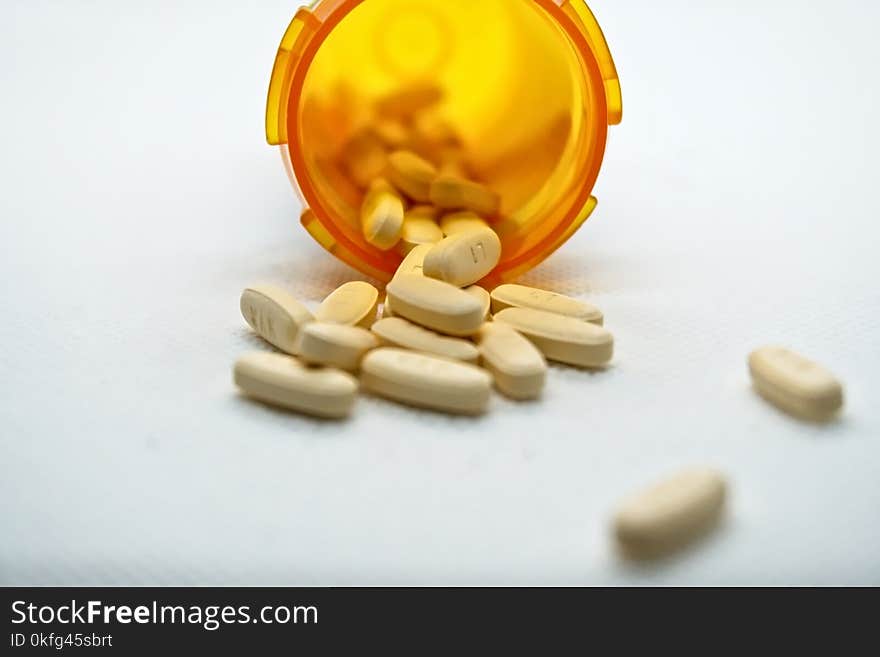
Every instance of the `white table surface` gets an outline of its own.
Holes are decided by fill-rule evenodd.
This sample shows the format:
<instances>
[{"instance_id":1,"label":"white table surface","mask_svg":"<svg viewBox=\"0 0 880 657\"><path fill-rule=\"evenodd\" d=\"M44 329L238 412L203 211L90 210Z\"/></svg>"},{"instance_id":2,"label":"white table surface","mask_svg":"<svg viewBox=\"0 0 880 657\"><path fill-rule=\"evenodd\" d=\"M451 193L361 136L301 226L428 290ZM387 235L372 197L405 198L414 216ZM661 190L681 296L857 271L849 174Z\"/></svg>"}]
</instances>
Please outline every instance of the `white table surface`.
<instances>
[{"instance_id":1,"label":"white table surface","mask_svg":"<svg viewBox=\"0 0 880 657\"><path fill-rule=\"evenodd\" d=\"M14 584L880 584L880 346L880 216L878 210L880 4L863 0L713 2L596 0L591 4L608 36L623 82L625 119L611 134L594 216L569 244L525 280L586 298L602 307L618 342L614 368L598 375L553 366L543 402L518 406L497 396L484 419L450 418L364 397L348 423L323 423L246 402L232 388L229 369L237 354L260 346L238 314L241 287L261 279L286 285L311 305L354 273L322 252L298 225L298 208L275 149L265 145L262 129L265 89L275 50L296 3L5 0L0 7L0 276L4 314L0 327L0 430L2 437L0 583ZM729 474L733 492L727 521L710 539L676 558L641 567L619 561L608 539L608 519L622 495L693 462L717 466ZM804 426L761 402L750 390L744 357L757 346L780 341L829 365L847 384L847 412L831 427Z\"/></svg>"}]
</instances>

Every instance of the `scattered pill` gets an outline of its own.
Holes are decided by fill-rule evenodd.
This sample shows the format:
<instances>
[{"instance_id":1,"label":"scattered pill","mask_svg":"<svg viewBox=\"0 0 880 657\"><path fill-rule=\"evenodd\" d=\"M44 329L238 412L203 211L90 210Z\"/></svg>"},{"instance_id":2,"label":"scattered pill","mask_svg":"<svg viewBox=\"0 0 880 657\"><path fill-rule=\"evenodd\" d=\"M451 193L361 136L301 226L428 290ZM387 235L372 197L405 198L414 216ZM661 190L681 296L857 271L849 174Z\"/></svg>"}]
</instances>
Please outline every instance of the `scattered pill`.
<instances>
[{"instance_id":1,"label":"scattered pill","mask_svg":"<svg viewBox=\"0 0 880 657\"><path fill-rule=\"evenodd\" d=\"M459 287L465 287L477 282L489 274L499 262L501 254L501 243L494 231L489 228L454 234L435 244L425 257L423 268L425 276L438 279Z\"/></svg>"},{"instance_id":2,"label":"scattered pill","mask_svg":"<svg viewBox=\"0 0 880 657\"><path fill-rule=\"evenodd\" d=\"M361 382L365 389L393 400L413 405L452 413L477 414L484 412L488 406L492 377L485 371L472 365L430 355L389 347L385 347L369 352L362 362Z\"/></svg>"},{"instance_id":3,"label":"scattered pill","mask_svg":"<svg viewBox=\"0 0 880 657\"><path fill-rule=\"evenodd\" d=\"M435 177L431 183L429 193L430 201L440 208L449 209L469 209L485 217L491 217L497 214L500 206L500 196L492 190L478 183L453 176L444 174Z\"/></svg>"},{"instance_id":4,"label":"scattered pill","mask_svg":"<svg viewBox=\"0 0 880 657\"><path fill-rule=\"evenodd\" d=\"M844 398L842 384L833 374L821 366L795 352L781 347L769 346L757 350L751 353L748 360L749 367L755 389L762 397L782 410L801 418L819 422L827 421L833 418L843 405Z\"/></svg>"},{"instance_id":5,"label":"scattered pill","mask_svg":"<svg viewBox=\"0 0 880 657\"><path fill-rule=\"evenodd\" d=\"M474 344L464 339L445 336L430 330L399 317L388 317L380 320L371 327L372 332L380 339L383 345L404 348L462 361L476 363L479 357L479 352Z\"/></svg>"},{"instance_id":6,"label":"scattered pill","mask_svg":"<svg viewBox=\"0 0 880 657\"><path fill-rule=\"evenodd\" d=\"M625 500L618 510L614 520L614 533L620 545L630 556L641 557L653 556L681 546L708 530L717 522L724 505L726 494L726 483L723 475L716 470L705 468L693 468L684 471Z\"/></svg>"},{"instance_id":7,"label":"scattered pill","mask_svg":"<svg viewBox=\"0 0 880 657\"><path fill-rule=\"evenodd\" d=\"M296 340L301 327L314 319L311 312L283 289L270 285L256 285L245 288L240 299L240 309L245 320L258 335L277 348L288 353L295 353Z\"/></svg>"},{"instance_id":8,"label":"scattered pill","mask_svg":"<svg viewBox=\"0 0 880 657\"><path fill-rule=\"evenodd\" d=\"M609 363L613 355L613 335L600 326L572 318L527 308L507 308L493 315L494 321L510 325L534 343L547 359L572 365L591 368L602 367Z\"/></svg>"},{"instance_id":9,"label":"scattered pill","mask_svg":"<svg viewBox=\"0 0 880 657\"><path fill-rule=\"evenodd\" d=\"M403 226L398 244L398 250L405 255L417 246L424 244L435 244L444 238L441 230L433 218L414 212L406 212L404 219Z\"/></svg>"},{"instance_id":10,"label":"scattered pill","mask_svg":"<svg viewBox=\"0 0 880 657\"><path fill-rule=\"evenodd\" d=\"M392 153L388 156L387 178L394 186L415 201L424 203L431 202L430 194L431 184L438 174L437 169L428 161L409 151L399 150Z\"/></svg>"},{"instance_id":11,"label":"scattered pill","mask_svg":"<svg viewBox=\"0 0 880 657\"><path fill-rule=\"evenodd\" d=\"M349 374L338 370L326 368L308 368L295 358L280 354L264 352L257 352L243 356L235 363L233 375L235 384L248 396L263 402L320 417L339 418L349 415L354 405L358 388L358 381Z\"/></svg>"},{"instance_id":12,"label":"scattered pill","mask_svg":"<svg viewBox=\"0 0 880 657\"><path fill-rule=\"evenodd\" d=\"M441 229L445 236L449 236L463 232L468 232L485 228L488 228L488 223L470 210L448 214L442 217L440 223Z\"/></svg>"},{"instance_id":13,"label":"scattered pill","mask_svg":"<svg viewBox=\"0 0 880 657\"><path fill-rule=\"evenodd\" d=\"M491 298L489 292L479 285L473 285L463 288L465 292L477 299L481 304L483 308L483 317L485 321L489 316L491 304Z\"/></svg>"},{"instance_id":14,"label":"scattered pill","mask_svg":"<svg viewBox=\"0 0 880 657\"><path fill-rule=\"evenodd\" d=\"M377 289L368 283L361 281L354 281L343 284L327 297L323 301L315 314L315 319L324 322L369 328L374 322L376 318L379 294Z\"/></svg>"},{"instance_id":15,"label":"scattered pill","mask_svg":"<svg viewBox=\"0 0 880 657\"><path fill-rule=\"evenodd\" d=\"M467 336L475 334L483 322L483 307L476 298L452 285L432 278L415 274L403 274L395 277L388 285L386 291L393 305L394 313L418 324L442 333L458 336Z\"/></svg>"},{"instance_id":16,"label":"scattered pill","mask_svg":"<svg viewBox=\"0 0 880 657\"><path fill-rule=\"evenodd\" d=\"M506 396L518 400L533 399L539 397L545 385L547 365L543 355L531 342L512 328L503 324L489 322L482 326L476 337L483 364L493 376L495 385Z\"/></svg>"},{"instance_id":17,"label":"scattered pill","mask_svg":"<svg viewBox=\"0 0 880 657\"><path fill-rule=\"evenodd\" d=\"M544 290L515 284L505 284L493 289L491 294L492 302L492 312L497 313L508 307L529 308L571 317L602 326L604 320L603 313L597 308L591 305L569 297Z\"/></svg>"},{"instance_id":18,"label":"scattered pill","mask_svg":"<svg viewBox=\"0 0 880 657\"><path fill-rule=\"evenodd\" d=\"M373 333L357 326L320 322L316 321L306 325L299 333L296 352L300 359L309 365L326 365L353 372L357 370L361 360L368 351L377 347L379 341Z\"/></svg>"},{"instance_id":19,"label":"scattered pill","mask_svg":"<svg viewBox=\"0 0 880 657\"><path fill-rule=\"evenodd\" d=\"M433 244L426 244L416 246L406 255L396 271L394 276L395 278L400 275L409 274L423 275L423 264L426 256L433 246Z\"/></svg>"},{"instance_id":20,"label":"scattered pill","mask_svg":"<svg viewBox=\"0 0 880 657\"><path fill-rule=\"evenodd\" d=\"M374 180L364 198L361 210L361 221L364 238L371 244L382 250L392 249L400 239L404 223L404 205L402 199L384 179L378 178Z\"/></svg>"}]
</instances>

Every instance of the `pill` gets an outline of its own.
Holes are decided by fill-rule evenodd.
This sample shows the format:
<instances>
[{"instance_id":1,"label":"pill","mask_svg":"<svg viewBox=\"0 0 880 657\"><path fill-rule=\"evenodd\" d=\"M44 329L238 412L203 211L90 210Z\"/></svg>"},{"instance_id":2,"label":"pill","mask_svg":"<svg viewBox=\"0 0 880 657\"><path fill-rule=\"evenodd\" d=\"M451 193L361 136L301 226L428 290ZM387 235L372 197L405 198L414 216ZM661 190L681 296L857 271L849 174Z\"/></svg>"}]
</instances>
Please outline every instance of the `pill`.
<instances>
[{"instance_id":1,"label":"pill","mask_svg":"<svg viewBox=\"0 0 880 657\"><path fill-rule=\"evenodd\" d=\"M430 201L431 182L437 177L437 170L433 164L410 151L399 150L391 153L388 157L388 164L386 172L389 181L398 189L415 201L425 203Z\"/></svg>"},{"instance_id":2,"label":"pill","mask_svg":"<svg viewBox=\"0 0 880 657\"><path fill-rule=\"evenodd\" d=\"M404 207L403 200L383 178L377 178L373 182L364 197L361 209L361 221L364 238L371 244L382 250L388 250L394 247L400 239L404 222Z\"/></svg>"},{"instance_id":3,"label":"pill","mask_svg":"<svg viewBox=\"0 0 880 657\"><path fill-rule=\"evenodd\" d=\"M712 527L718 520L724 505L726 494L725 478L720 472L707 468L689 468L666 480L637 493L622 503L614 517L614 533L621 547L632 556L653 556L683 545Z\"/></svg>"},{"instance_id":4,"label":"pill","mask_svg":"<svg viewBox=\"0 0 880 657\"><path fill-rule=\"evenodd\" d=\"M382 175L387 166L387 153L381 141L374 133L365 129L357 132L345 143L340 157L344 169L355 184L364 189L368 187L373 180Z\"/></svg>"},{"instance_id":5,"label":"pill","mask_svg":"<svg viewBox=\"0 0 880 657\"><path fill-rule=\"evenodd\" d=\"M413 84L399 88L378 100L375 105L376 113L386 118L409 119L418 112L437 104L443 99L443 91L435 85L428 83L413 83Z\"/></svg>"},{"instance_id":6,"label":"pill","mask_svg":"<svg viewBox=\"0 0 880 657\"><path fill-rule=\"evenodd\" d=\"M490 273L499 262L501 254L501 241L490 227L477 230L454 234L435 244L426 255L423 265L424 276L438 279L459 287L464 287L477 282Z\"/></svg>"},{"instance_id":7,"label":"pill","mask_svg":"<svg viewBox=\"0 0 880 657\"><path fill-rule=\"evenodd\" d=\"M321 322L308 323L299 333L296 352L302 361L311 365L323 365L335 367L352 372L357 370L361 360L368 351L377 347L379 342L376 336L368 330L359 327Z\"/></svg>"},{"instance_id":8,"label":"pill","mask_svg":"<svg viewBox=\"0 0 880 657\"><path fill-rule=\"evenodd\" d=\"M544 387L547 369L545 358L531 342L512 328L503 324L489 322L482 326L476 337L483 365L493 376L495 385L504 395L517 400L533 399L539 397Z\"/></svg>"},{"instance_id":9,"label":"pill","mask_svg":"<svg viewBox=\"0 0 880 657\"><path fill-rule=\"evenodd\" d=\"M407 212L404 217L400 240L397 245L398 251L405 255L418 245L425 244L433 244L443 240L443 233L433 218L415 212Z\"/></svg>"},{"instance_id":10,"label":"pill","mask_svg":"<svg viewBox=\"0 0 880 657\"><path fill-rule=\"evenodd\" d=\"M494 321L510 325L534 343L547 359L581 367L601 367L609 363L613 355L613 335L600 326L572 318L527 308L507 308L493 315Z\"/></svg>"},{"instance_id":11,"label":"pill","mask_svg":"<svg viewBox=\"0 0 880 657\"><path fill-rule=\"evenodd\" d=\"M319 321L368 328L372 325L376 318L379 294L377 289L368 283L361 281L352 281L342 285L324 299L315 314L315 319Z\"/></svg>"},{"instance_id":12,"label":"pill","mask_svg":"<svg viewBox=\"0 0 880 657\"><path fill-rule=\"evenodd\" d=\"M433 246L432 244L418 245L410 251L404 258L395 273L395 277L405 274L410 274L423 275L423 266L424 258Z\"/></svg>"},{"instance_id":13,"label":"pill","mask_svg":"<svg viewBox=\"0 0 880 657\"><path fill-rule=\"evenodd\" d=\"M440 227L445 236L450 236L462 232L466 232L489 227L487 222L471 211L462 211L459 212L447 214L440 219Z\"/></svg>"},{"instance_id":14,"label":"pill","mask_svg":"<svg viewBox=\"0 0 880 657\"><path fill-rule=\"evenodd\" d=\"M397 276L387 285L386 292L393 305L394 313L415 323L442 333L459 336L468 336L476 333L483 322L483 307L477 299L466 292L444 282L416 274L402 274Z\"/></svg>"},{"instance_id":15,"label":"pill","mask_svg":"<svg viewBox=\"0 0 880 657\"><path fill-rule=\"evenodd\" d=\"M491 304L491 298L489 292L482 287L477 285L473 285L463 288L465 292L477 299L481 304L483 308L483 315L484 321L489 315Z\"/></svg>"},{"instance_id":16,"label":"pill","mask_svg":"<svg viewBox=\"0 0 880 657\"><path fill-rule=\"evenodd\" d=\"M842 384L833 374L823 367L799 354L781 347L767 346L750 353L748 364L755 389L762 397L782 410L801 418L819 422L831 419L843 406L844 397Z\"/></svg>"},{"instance_id":17,"label":"pill","mask_svg":"<svg viewBox=\"0 0 880 657\"><path fill-rule=\"evenodd\" d=\"M301 327L314 319L311 312L283 289L270 285L256 285L245 288L240 299L240 309L245 320L258 335L277 348L288 353L295 353L296 339Z\"/></svg>"},{"instance_id":18,"label":"pill","mask_svg":"<svg viewBox=\"0 0 880 657\"><path fill-rule=\"evenodd\" d=\"M479 357L479 353L475 345L469 341L464 339L445 336L398 317L388 317L378 321L371 327L371 331L379 338L383 345L408 349L432 354L452 359L476 363Z\"/></svg>"},{"instance_id":19,"label":"pill","mask_svg":"<svg viewBox=\"0 0 880 657\"><path fill-rule=\"evenodd\" d=\"M349 415L354 405L358 388L358 381L350 374L331 368L308 368L295 358L281 354L262 352L256 352L240 357L235 364L233 376L235 383L247 396L266 403L321 417L340 418Z\"/></svg>"},{"instance_id":20,"label":"pill","mask_svg":"<svg viewBox=\"0 0 880 657\"><path fill-rule=\"evenodd\" d=\"M604 320L603 313L597 308L587 303L559 294L535 288L512 284L505 284L493 289L491 294L492 302L492 312L497 313L506 308L512 307L529 308L571 317L584 321L593 323L601 326Z\"/></svg>"},{"instance_id":21,"label":"pill","mask_svg":"<svg viewBox=\"0 0 880 657\"><path fill-rule=\"evenodd\" d=\"M384 145L392 149L399 149L405 147L411 140L410 132L404 123L400 120L389 118L375 120L371 125L372 131Z\"/></svg>"},{"instance_id":22,"label":"pill","mask_svg":"<svg viewBox=\"0 0 880 657\"><path fill-rule=\"evenodd\" d=\"M496 215L500 206L500 197L497 193L481 184L451 175L445 174L434 177L430 185L429 196L431 202L439 208L450 209L469 209L485 217L490 217Z\"/></svg>"},{"instance_id":23,"label":"pill","mask_svg":"<svg viewBox=\"0 0 880 657\"><path fill-rule=\"evenodd\" d=\"M421 407L461 414L479 414L486 410L490 397L491 375L476 366L422 353L384 346L368 353L362 363L361 381L364 389L393 400Z\"/></svg>"}]
</instances>

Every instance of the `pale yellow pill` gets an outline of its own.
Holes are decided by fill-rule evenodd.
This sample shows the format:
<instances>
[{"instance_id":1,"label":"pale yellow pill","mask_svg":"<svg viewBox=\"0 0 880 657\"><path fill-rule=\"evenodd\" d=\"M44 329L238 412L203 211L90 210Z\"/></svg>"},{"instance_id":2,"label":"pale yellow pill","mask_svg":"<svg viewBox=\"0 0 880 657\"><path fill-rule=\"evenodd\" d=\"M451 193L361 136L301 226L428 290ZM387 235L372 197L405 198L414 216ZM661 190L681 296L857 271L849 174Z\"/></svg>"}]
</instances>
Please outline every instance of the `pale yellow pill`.
<instances>
[{"instance_id":1,"label":"pale yellow pill","mask_svg":"<svg viewBox=\"0 0 880 657\"><path fill-rule=\"evenodd\" d=\"M471 211L462 211L444 215L440 221L440 227L445 236L450 236L459 233L472 231L489 227L486 221Z\"/></svg>"},{"instance_id":2,"label":"pale yellow pill","mask_svg":"<svg viewBox=\"0 0 880 657\"><path fill-rule=\"evenodd\" d=\"M315 319L319 321L368 328L373 324L376 318L379 294L377 289L368 283L360 281L353 281L344 284L331 293L322 303L315 314Z\"/></svg>"},{"instance_id":3,"label":"pale yellow pill","mask_svg":"<svg viewBox=\"0 0 880 657\"><path fill-rule=\"evenodd\" d=\"M484 412L488 405L492 380L489 374L476 366L417 352L385 347L369 352L362 362L361 382L364 388L376 394L411 405L460 414L478 414Z\"/></svg>"},{"instance_id":4,"label":"pale yellow pill","mask_svg":"<svg viewBox=\"0 0 880 657\"><path fill-rule=\"evenodd\" d=\"M396 271L394 277L405 274L410 274L423 275L423 264L425 257L434 244L423 244L415 247L406 255Z\"/></svg>"},{"instance_id":5,"label":"pale yellow pill","mask_svg":"<svg viewBox=\"0 0 880 657\"><path fill-rule=\"evenodd\" d=\"M497 214L501 200L497 193L485 186L478 183L447 174L436 176L430 185L429 196L431 202L439 208L452 209L466 209L471 210L485 217L491 217Z\"/></svg>"},{"instance_id":6,"label":"pale yellow pill","mask_svg":"<svg viewBox=\"0 0 880 657\"><path fill-rule=\"evenodd\" d=\"M439 227L434 219L423 214L406 212L402 230L397 247L399 252L405 255L417 246L424 244L435 244L443 239L443 235Z\"/></svg>"},{"instance_id":7,"label":"pale yellow pill","mask_svg":"<svg viewBox=\"0 0 880 657\"><path fill-rule=\"evenodd\" d=\"M508 307L530 308L567 316L602 326L604 319L602 311L587 303L569 297L544 290L515 284L505 284L493 289L491 294L492 302L492 312L496 313Z\"/></svg>"},{"instance_id":8,"label":"pale yellow pill","mask_svg":"<svg viewBox=\"0 0 880 657\"><path fill-rule=\"evenodd\" d=\"M376 336L369 331L360 327L320 322L310 322L300 331L297 343L297 355L306 363L312 365L323 365L335 367L352 372L357 370L361 360L368 351L377 347L379 342Z\"/></svg>"},{"instance_id":9,"label":"pale yellow pill","mask_svg":"<svg viewBox=\"0 0 880 657\"><path fill-rule=\"evenodd\" d=\"M340 418L350 414L356 399L359 382L351 375L336 369L323 368L319 369L306 367L295 358L276 353L256 352L241 357L235 364L233 376L235 383L247 396L266 403L321 417Z\"/></svg>"},{"instance_id":10,"label":"pale yellow pill","mask_svg":"<svg viewBox=\"0 0 880 657\"><path fill-rule=\"evenodd\" d=\"M383 97L376 103L375 108L378 115L388 118L407 119L413 117L416 113L440 103L443 97L442 89L430 83L414 83L397 89Z\"/></svg>"},{"instance_id":11,"label":"pale yellow pill","mask_svg":"<svg viewBox=\"0 0 880 657\"><path fill-rule=\"evenodd\" d=\"M382 250L390 250L399 242L403 230L404 220L404 207L403 200L384 179L378 178L374 180L364 198L361 209L361 221L364 238L371 244Z\"/></svg>"},{"instance_id":12,"label":"pale yellow pill","mask_svg":"<svg viewBox=\"0 0 880 657\"><path fill-rule=\"evenodd\" d=\"M445 336L430 330L399 317L388 317L380 320L373 325L371 330L381 341L383 345L397 347L419 351L457 360L475 363L479 357L479 352L472 342L464 339Z\"/></svg>"},{"instance_id":13,"label":"pale yellow pill","mask_svg":"<svg viewBox=\"0 0 880 657\"><path fill-rule=\"evenodd\" d=\"M640 557L653 556L681 546L711 528L717 521L723 509L726 495L725 477L718 471L707 468L693 468L684 471L625 500L617 511L614 521L614 533L619 543L631 556Z\"/></svg>"},{"instance_id":14,"label":"pale yellow pill","mask_svg":"<svg viewBox=\"0 0 880 657\"><path fill-rule=\"evenodd\" d=\"M539 397L545 385L547 365L542 353L527 339L512 328L503 324L491 322L483 325L476 337L483 365L493 376L495 385L504 395L517 400L533 399Z\"/></svg>"},{"instance_id":15,"label":"pale yellow pill","mask_svg":"<svg viewBox=\"0 0 880 657\"><path fill-rule=\"evenodd\" d=\"M288 353L295 353L296 340L299 332L304 325L314 319L311 312L283 289L272 285L255 285L244 289L240 299L241 313L247 322L259 336L277 348Z\"/></svg>"},{"instance_id":16,"label":"pale yellow pill","mask_svg":"<svg viewBox=\"0 0 880 657\"><path fill-rule=\"evenodd\" d=\"M403 274L395 277L388 285L386 291L393 304L394 313L420 325L442 333L459 336L469 336L477 332L483 322L483 307L476 298L456 287L435 279L415 274Z\"/></svg>"},{"instance_id":17,"label":"pale yellow pill","mask_svg":"<svg viewBox=\"0 0 880 657\"><path fill-rule=\"evenodd\" d=\"M487 290L480 286L476 285L472 285L465 288L463 290L478 300L481 304L484 310L483 315L484 321L489 315L491 304L491 297Z\"/></svg>"},{"instance_id":18,"label":"pale yellow pill","mask_svg":"<svg viewBox=\"0 0 880 657\"><path fill-rule=\"evenodd\" d=\"M593 368L605 366L612 359L614 343L612 334L603 328L593 324L568 317L526 308L507 308L493 315L493 321L510 325L534 343L547 359L576 366Z\"/></svg>"},{"instance_id":19,"label":"pale yellow pill","mask_svg":"<svg viewBox=\"0 0 880 657\"><path fill-rule=\"evenodd\" d=\"M371 130L365 129L357 132L344 145L340 158L344 168L353 182L363 189L368 187L373 180L382 175L387 166L387 153L380 139Z\"/></svg>"},{"instance_id":20,"label":"pale yellow pill","mask_svg":"<svg viewBox=\"0 0 880 657\"><path fill-rule=\"evenodd\" d=\"M458 233L445 238L434 246L426 255L423 265L424 276L438 279L459 287L464 287L477 282L489 274L499 262L501 254L501 241L490 227L468 232Z\"/></svg>"},{"instance_id":21,"label":"pale yellow pill","mask_svg":"<svg viewBox=\"0 0 880 657\"><path fill-rule=\"evenodd\" d=\"M430 194L431 184L438 174L436 167L428 161L409 151L399 150L391 153L388 157L387 177L394 186L413 200L424 203L430 202Z\"/></svg>"},{"instance_id":22,"label":"pale yellow pill","mask_svg":"<svg viewBox=\"0 0 880 657\"><path fill-rule=\"evenodd\" d=\"M748 363L754 386L757 392L768 401L790 414L806 419L820 422L829 420L842 408L844 399L843 387L839 380L828 370L812 361L792 351L781 347L771 346L756 350L749 356Z\"/></svg>"}]
</instances>

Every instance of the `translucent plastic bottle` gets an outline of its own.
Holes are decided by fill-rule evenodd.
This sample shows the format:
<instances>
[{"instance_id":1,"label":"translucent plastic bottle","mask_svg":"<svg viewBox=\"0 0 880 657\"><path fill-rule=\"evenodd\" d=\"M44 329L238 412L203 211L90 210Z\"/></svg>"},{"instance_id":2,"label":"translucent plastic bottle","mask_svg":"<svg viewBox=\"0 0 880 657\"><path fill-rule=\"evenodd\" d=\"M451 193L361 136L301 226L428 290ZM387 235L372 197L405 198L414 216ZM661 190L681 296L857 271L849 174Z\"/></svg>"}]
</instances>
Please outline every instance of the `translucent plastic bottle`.
<instances>
[{"instance_id":1,"label":"translucent plastic bottle","mask_svg":"<svg viewBox=\"0 0 880 657\"><path fill-rule=\"evenodd\" d=\"M301 217L304 227L324 248L363 273L388 281L402 259L398 251L381 251L366 242L360 229L359 208L363 192L338 167L338 154L390 95L436 91L437 99L431 113L453 129L471 169L481 181L502 195L501 220L497 226L504 252L490 282L509 280L538 264L565 242L590 215L597 204L592 192L604 154L608 124L619 124L622 114L621 91L615 67L599 25L583 0L320 0L298 10L282 39L273 68L267 102L266 125L268 143L280 146L292 182L306 209Z\"/></svg>"}]
</instances>

